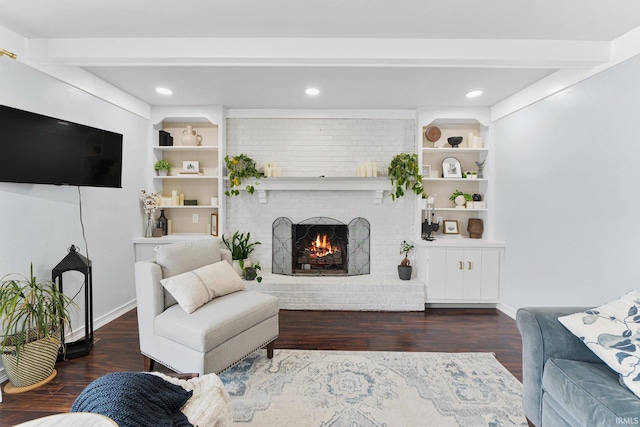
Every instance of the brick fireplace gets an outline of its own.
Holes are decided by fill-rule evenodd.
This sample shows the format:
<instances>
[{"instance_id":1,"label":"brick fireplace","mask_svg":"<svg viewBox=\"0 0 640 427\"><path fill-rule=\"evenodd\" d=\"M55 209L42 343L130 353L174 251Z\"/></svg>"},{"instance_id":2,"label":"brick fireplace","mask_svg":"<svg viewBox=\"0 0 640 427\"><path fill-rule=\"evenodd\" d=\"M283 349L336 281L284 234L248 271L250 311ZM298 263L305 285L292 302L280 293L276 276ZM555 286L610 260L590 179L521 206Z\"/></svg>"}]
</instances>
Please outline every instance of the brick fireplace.
<instances>
[{"instance_id":1,"label":"brick fireplace","mask_svg":"<svg viewBox=\"0 0 640 427\"><path fill-rule=\"evenodd\" d=\"M407 196L392 202L384 176L391 158L399 152L415 152L415 118L244 118L227 119L227 154L246 153L256 160L259 168L265 162L275 162L282 170L282 178L260 180L255 194L226 199L227 232L251 232L252 238L261 242L251 257L262 265L263 282L249 281L246 287L278 296L282 309L347 310L376 310L391 311L424 310L424 285L417 280L403 281L398 279L397 266L402 258L398 250L400 242L419 234L415 213L418 209L417 198ZM359 247L351 233L347 237L346 273L335 274L310 275L311 263L300 258L301 271L293 272L294 263L298 263L298 255L294 261L292 225L297 224L314 225L315 218L324 218L333 225L351 226L353 220L363 220L369 239ZM378 184L371 188L362 186L356 178L356 169L364 162L376 162L379 168L379 177L370 179L385 184L377 195ZM310 228L307 241L317 239L317 231ZM265 193L261 200L260 191ZM297 178L301 179L290 185Z\"/></svg>"}]
</instances>

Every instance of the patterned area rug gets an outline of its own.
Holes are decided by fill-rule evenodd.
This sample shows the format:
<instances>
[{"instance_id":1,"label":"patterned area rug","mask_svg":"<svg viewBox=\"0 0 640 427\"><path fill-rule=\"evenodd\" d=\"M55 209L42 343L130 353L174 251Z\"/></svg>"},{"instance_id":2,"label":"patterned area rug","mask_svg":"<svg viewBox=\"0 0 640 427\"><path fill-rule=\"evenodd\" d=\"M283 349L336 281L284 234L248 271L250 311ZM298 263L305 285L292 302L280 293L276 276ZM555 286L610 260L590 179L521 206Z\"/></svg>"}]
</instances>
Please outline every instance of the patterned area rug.
<instances>
[{"instance_id":1,"label":"patterned area rug","mask_svg":"<svg viewBox=\"0 0 640 427\"><path fill-rule=\"evenodd\" d=\"M522 385L489 353L354 352L332 351L276 350L273 359L267 359L264 351L255 352L241 363L219 375L231 397L235 424L246 426L292 427L315 426L349 427L378 426L394 427L423 426L528 426L522 411L521 396Z\"/></svg>"}]
</instances>

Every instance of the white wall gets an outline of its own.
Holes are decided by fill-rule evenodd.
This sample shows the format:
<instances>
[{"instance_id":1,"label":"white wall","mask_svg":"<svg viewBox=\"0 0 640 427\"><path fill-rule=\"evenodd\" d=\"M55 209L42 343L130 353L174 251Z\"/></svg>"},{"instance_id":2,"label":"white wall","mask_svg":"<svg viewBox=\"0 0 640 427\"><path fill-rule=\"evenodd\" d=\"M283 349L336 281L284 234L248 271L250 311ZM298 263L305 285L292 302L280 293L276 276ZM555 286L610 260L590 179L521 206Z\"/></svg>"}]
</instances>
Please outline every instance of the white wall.
<instances>
[{"instance_id":1,"label":"white wall","mask_svg":"<svg viewBox=\"0 0 640 427\"><path fill-rule=\"evenodd\" d=\"M147 175L138 160L148 158L149 125L148 121L118 108L16 61L0 56L0 104L38 113L124 134L122 189L81 187L83 219L90 257L93 261L94 319L107 319L121 310L133 307L135 296L132 237L142 234L142 218L139 197ZM43 279L51 279L51 270L65 256L70 245L74 243L86 255L80 220L78 187L5 183L0 183L0 274L15 272L27 275L32 261L36 275ZM74 272L63 275L66 294L73 295L80 287L81 274ZM74 330L83 325L80 311L71 324ZM0 134L0 143L11 144L21 142L3 140ZM82 294L76 300L84 306Z\"/></svg>"},{"instance_id":2,"label":"white wall","mask_svg":"<svg viewBox=\"0 0 640 427\"><path fill-rule=\"evenodd\" d=\"M496 160L495 173L495 236L507 244L501 295L502 302L512 308L534 305L579 305L594 306L615 298L632 289L639 289L640 265L640 200L637 174L640 169L640 144L638 128L640 121L640 57L636 57L494 123Z\"/></svg>"},{"instance_id":3,"label":"white wall","mask_svg":"<svg viewBox=\"0 0 640 427\"><path fill-rule=\"evenodd\" d=\"M356 167L363 162L377 162L379 170L386 176L389 164L394 155L403 152L415 153L415 120L408 119L288 118L243 118L227 120L227 151L231 156L243 153L250 155L260 167L268 160L282 167L282 176L313 177L323 175L330 177L356 176ZM257 195L249 196L243 194L227 199L227 231L230 235L236 230L250 233L263 244L256 249L255 256L266 267L271 267L271 233L273 221L279 217L287 217L296 222L312 217L326 216L348 224L354 217L366 217L371 224L371 272L397 274L396 267L401 259L399 245L401 241L415 236L415 215L417 211L417 196L411 194L393 202L386 191L382 204L373 204L373 191L311 191L273 191L268 194L266 204L259 204Z\"/></svg>"}]
</instances>

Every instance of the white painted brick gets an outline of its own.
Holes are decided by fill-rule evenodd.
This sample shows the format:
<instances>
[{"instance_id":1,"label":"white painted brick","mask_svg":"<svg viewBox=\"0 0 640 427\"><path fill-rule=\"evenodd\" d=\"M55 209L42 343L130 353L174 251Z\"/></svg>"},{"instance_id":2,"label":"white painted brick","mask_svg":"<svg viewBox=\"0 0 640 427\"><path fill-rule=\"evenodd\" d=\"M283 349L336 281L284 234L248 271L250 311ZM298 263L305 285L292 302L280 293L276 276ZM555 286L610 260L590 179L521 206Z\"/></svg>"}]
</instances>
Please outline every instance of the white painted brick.
<instances>
[{"instance_id":1,"label":"white painted brick","mask_svg":"<svg viewBox=\"0 0 640 427\"><path fill-rule=\"evenodd\" d=\"M415 152L415 124L413 120L389 119L227 119L227 154L232 155L244 153L252 157L260 167L266 162L274 162L283 169L283 176L354 176L358 165L367 161L377 162L379 173L386 175L389 163L394 155L401 152ZM315 216L326 216L347 223L357 216L367 218L371 224L371 272L377 274L396 275L396 267L401 258L398 252L399 242L418 234L414 227L414 214L417 209L417 198L411 196L392 202L386 193L382 204L374 205L372 193L363 191L335 192L313 191L272 192L267 194L268 204L259 204L257 196L244 195L227 199L227 219L228 231L249 231L262 243L253 254L265 269L271 266L271 225L276 218L284 216L296 222ZM414 310L424 306L424 287L420 284L417 289L396 284L393 278L387 283L333 284L328 291L317 284L310 286L288 282L271 289L275 284L263 284L255 289L278 293L282 308L346 309L353 310L373 309L378 310ZM417 304L413 298L421 299Z\"/></svg>"}]
</instances>

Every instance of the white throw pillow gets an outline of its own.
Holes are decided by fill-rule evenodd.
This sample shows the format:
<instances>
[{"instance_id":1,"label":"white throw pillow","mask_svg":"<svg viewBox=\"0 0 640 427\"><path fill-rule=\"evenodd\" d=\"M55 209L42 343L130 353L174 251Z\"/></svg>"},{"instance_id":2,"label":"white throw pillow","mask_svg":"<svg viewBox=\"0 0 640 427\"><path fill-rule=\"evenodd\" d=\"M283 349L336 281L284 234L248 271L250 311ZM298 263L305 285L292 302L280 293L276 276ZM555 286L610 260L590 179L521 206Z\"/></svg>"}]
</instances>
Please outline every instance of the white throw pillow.
<instances>
[{"instance_id":1,"label":"white throw pillow","mask_svg":"<svg viewBox=\"0 0 640 427\"><path fill-rule=\"evenodd\" d=\"M167 278L160 281L164 287L176 300L182 309L190 314L214 298L245 289L243 281L226 261L219 261L219 262L201 267L195 270Z\"/></svg>"},{"instance_id":2,"label":"white throw pillow","mask_svg":"<svg viewBox=\"0 0 640 427\"><path fill-rule=\"evenodd\" d=\"M640 292L632 291L618 299L589 310L561 317L557 319L570 331L584 342L587 346L591 350L611 368L620 374L621 382L629 388L636 396L640 397Z\"/></svg>"}]
</instances>

